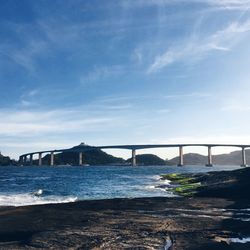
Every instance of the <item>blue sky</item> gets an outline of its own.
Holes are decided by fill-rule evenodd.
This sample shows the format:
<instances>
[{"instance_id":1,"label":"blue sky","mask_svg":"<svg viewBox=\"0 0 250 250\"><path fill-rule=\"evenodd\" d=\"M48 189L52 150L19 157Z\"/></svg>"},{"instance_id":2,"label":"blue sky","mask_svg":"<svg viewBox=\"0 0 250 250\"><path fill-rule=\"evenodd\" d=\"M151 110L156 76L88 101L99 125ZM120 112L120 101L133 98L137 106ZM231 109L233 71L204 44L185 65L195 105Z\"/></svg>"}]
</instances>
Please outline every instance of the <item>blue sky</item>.
<instances>
[{"instance_id":1,"label":"blue sky","mask_svg":"<svg viewBox=\"0 0 250 250\"><path fill-rule=\"evenodd\" d=\"M0 137L2 153L16 157L22 153L38 150L70 147L83 141L91 145L162 143L214 142L219 143L250 143L250 12L250 1L246 0L108 0L82 0L60 1L38 0L34 1L22 0L1 0L0 14ZM174 156L177 151L150 150L164 158ZM128 157L130 152L108 151L120 156Z\"/></svg>"}]
</instances>

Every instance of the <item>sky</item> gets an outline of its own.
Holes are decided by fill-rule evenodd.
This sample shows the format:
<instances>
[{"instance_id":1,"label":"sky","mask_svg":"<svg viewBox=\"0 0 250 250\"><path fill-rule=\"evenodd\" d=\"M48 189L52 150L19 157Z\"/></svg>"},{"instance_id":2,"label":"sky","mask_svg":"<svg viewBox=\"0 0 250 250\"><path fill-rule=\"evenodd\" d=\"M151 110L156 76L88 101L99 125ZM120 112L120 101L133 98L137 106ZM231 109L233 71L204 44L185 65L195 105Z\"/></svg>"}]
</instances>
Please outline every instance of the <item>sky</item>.
<instances>
[{"instance_id":1,"label":"sky","mask_svg":"<svg viewBox=\"0 0 250 250\"><path fill-rule=\"evenodd\" d=\"M168 143L225 143L250 144L250 0L82 0L29 0L0 0L0 150L3 154L16 158L21 154L38 150L55 149L71 147L83 142L92 145L102 145ZM178 154L176 150L154 150L140 151L140 153L155 153L164 158L170 158ZM130 157L130 152L119 150L109 152L117 156ZM203 153L205 149L196 148L195 152ZM216 149L217 154L227 149Z\"/></svg>"}]
</instances>

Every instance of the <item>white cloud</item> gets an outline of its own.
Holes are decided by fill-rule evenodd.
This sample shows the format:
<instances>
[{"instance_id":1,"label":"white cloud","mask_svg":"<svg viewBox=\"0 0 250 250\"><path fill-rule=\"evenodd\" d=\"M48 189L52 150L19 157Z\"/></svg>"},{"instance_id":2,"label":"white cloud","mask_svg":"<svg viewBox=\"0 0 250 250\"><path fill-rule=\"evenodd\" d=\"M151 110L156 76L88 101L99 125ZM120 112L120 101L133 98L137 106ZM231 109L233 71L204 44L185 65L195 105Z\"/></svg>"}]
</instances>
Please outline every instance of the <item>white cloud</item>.
<instances>
[{"instance_id":1,"label":"white cloud","mask_svg":"<svg viewBox=\"0 0 250 250\"><path fill-rule=\"evenodd\" d=\"M34 74L36 70L36 58L48 52L48 48L46 43L45 42L41 40L28 39L26 40L25 41L25 45L21 48L15 46L10 44L0 44L0 53L6 57L10 60L28 71L29 73Z\"/></svg>"},{"instance_id":2,"label":"white cloud","mask_svg":"<svg viewBox=\"0 0 250 250\"><path fill-rule=\"evenodd\" d=\"M243 23L233 22L228 26L224 29L218 31L204 38L192 38L184 42L177 46L170 47L166 52L156 57L154 61L148 69L148 73L156 72L176 62L182 62L186 63L199 61L210 53L216 51L226 52L232 49L242 37L240 35L250 31L250 20L248 20Z\"/></svg>"},{"instance_id":3,"label":"white cloud","mask_svg":"<svg viewBox=\"0 0 250 250\"><path fill-rule=\"evenodd\" d=\"M29 91L25 94L28 96L32 97L38 94L40 92L36 89L34 89Z\"/></svg>"},{"instance_id":4,"label":"white cloud","mask_svg":"<svg viewBox=\"0 0 250 250\"><path fill-rule=\"evenodd\" d=\"M80 83L83 85L94 82L100 80L107 78L120 76L123 72L124 74L124 69L122 66L118 65L111 65L113 66L108 66L94 67L89 73L84 75L80 77Z\"/></svg>"},{"instance_id":5,"label":"white cloud","mask_svg":"<svg viewBox=\"0 0 250 250\"><path fill-rule=\"evenodd\" d=\"M26 107L32 106L34 104L32 102L22 99L21 100L21 104L20 102L21 106Z\"/></svg>"},{"instance_id":6,"label":"white cloud","mask_svg":"<svg viewBox=\"0 0 250 250\"><path fill-rule=\"evenodd\" d=\"M35 100L36 95L40 92L39 91L38 89L32 89L27 91L26 91L21 95L20 100L20 105L23 107L27 107L36 106L37 104L37 100Z\"/></svg>"},{"instance_id":7,"label":"white cloud","mask_svg":"<svg viewBox=\"0 0 250 250\"><path fill-rule=\"evenodd\" d=\"M244 10L249 8L250 6L250 1L248 0L215 0L204 0L204 2L210 5L215 6L222 7L226 9L242 9ZM201 2L202 4L202 0L197 0L194 2Z\"/></svg>"},{"instance_id":8,"label":"white cloud","mask_svg":"<svg viewBox=\"0 0 250 250\"><path fill-rule=\"evenodd\" d=\"M165 5L181 4L185 3L192 4L201 4L213 7L217 7L222 9L237 10L244 10L250 7L250 1L248 0L139 0L135 1L131 0L132 1L127 0L129 1L125 1L122 3L124 7L140 7L151 6L153 5L161 7Z\"/></svg>"},{"instance_id":9,"label":"white cloud","mask_svg":"<svg viewBox=\"0 0 250 250\"><path fill-rule=\"evenodd\" d=\"M160 114L166 114L171 112L171 110L169 109L158 109L156 112Z\"/></svg>"},{"instance_id":10,"label":"white cloud","mask_svg":"<svg viewBox=\"0 0 250 250\"><path fill-rule=\"evenodd\" d=\"M4 121L1 121L0 128L0 136L10 136L29 137L37 135L41 136L45 135L50 134L71 133L96 130L101 130L104 126L108 126L114 122L114 118L106 116L93 116L91 117L86 115L85 112L78 109L79 110L63 110L41 111L22 111L4 110L0 110L0 117L4 117Z\"/></svg>"},{"instance_id":11,"label":"white cloud","mask_svg":"<svg viewBox=\"0 0 250 250\"><path fill-rule=\"evenodd\" d=\"M231 115L235 117L239 115L240 116L244 117L244 121L246 121L246 118L249 116L242 116L244 115L239 113L245 113L250 112L250 103L248 97L248 92L246 88L244 89L239 89L235 90L233 94L225 96L224 97L221 101L220 109L218 109L222 112L229 113L226 115Z\"/></svg>"},{"instance_id":12,"label":"white cloud","mask_svg":"<svg viewBox=\"0 0 250 250\"><path fill-rule=\"evenodd\" d=\"M131 58L133 62L134 61L136 64L141 64L143 60L143 55L141 51L137 48L137 50L136 48L132 54Z\"/></svg>"},{"instance_id":13,"label":"white cloud","mask_svg":"<svg viewBox=\"0 0 250 250\"><path fill-rule=\"evenodd\" d=\"M164 98L169 99L173 99L184 98L189 97L194 98L192 97L196 98L194 97L199 98L209 97L213 96L209 93L204 93L196 92L192 92L194 93L180 94L168 95L164 96Z\"/></svg>"},{"instance_id":14,"label":"white cloud","mask_svg":"<svg viewBox=\"0 0 250 250\"><path fill-rule=\"evenodd\" d=\"M221 109L221 111L226 112L250 112L250 106L237 104L233 104L231 105L223 106Z\"/></svg>"}]
</instances>

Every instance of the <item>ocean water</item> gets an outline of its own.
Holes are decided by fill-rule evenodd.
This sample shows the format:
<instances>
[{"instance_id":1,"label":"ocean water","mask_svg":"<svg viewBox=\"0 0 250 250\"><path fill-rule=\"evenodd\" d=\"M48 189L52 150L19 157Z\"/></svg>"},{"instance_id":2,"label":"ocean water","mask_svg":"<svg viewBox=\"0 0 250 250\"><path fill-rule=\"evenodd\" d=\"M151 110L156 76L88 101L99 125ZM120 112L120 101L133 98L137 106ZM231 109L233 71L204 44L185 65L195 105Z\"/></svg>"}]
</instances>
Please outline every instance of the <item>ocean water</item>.
<instances>
[{"instance_id":1,"label":"ocean water","mask_svg":"<svg viewBox=\"0 0 250 250\"><path fill-rule=\"evenodd\" d=\"M53 167L47 166L42 167L34 166L28 167L0 167L0 206L16 206L40 204L54 203L73 202L78 200L97 199L124 198L165 196L170 197L174 195L168 190L157 187L168 182L160 180L160 175L168 173L191 173L226 170L231 170L241 168L238 166L216 166L212 167L198 166L187 166L181 167L171 166L140 166L136 167L126 166L93 166L83 167L75 166L61 167L57 166Z\"/></svg>"}]
</instances>

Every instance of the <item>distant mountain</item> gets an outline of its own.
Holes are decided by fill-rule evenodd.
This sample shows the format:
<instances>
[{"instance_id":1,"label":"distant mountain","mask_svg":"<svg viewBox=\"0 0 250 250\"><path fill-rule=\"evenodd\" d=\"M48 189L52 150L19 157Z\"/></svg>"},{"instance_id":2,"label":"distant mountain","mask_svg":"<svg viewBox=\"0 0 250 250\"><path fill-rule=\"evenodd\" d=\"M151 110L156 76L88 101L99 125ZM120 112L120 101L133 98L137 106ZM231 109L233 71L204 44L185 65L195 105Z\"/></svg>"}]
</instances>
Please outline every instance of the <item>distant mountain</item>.
<instances>
[{"instance_id":1,"label":"distant mountain","mask_svg":"<svg viewBox=\"0 0 250 250\"><path fill-rule=\"evenodd\" d=\"M228 154L224 154L218 155L213 156L213 160L214 164L223 165L241 165L242 163L242 151L240 150L236 151L234 151ZM246 156L246 160L249 165L250 163L250 149L246 150L245 149Z\"/></svg>"},{"instance_id":2,"label":"distant mountain","mask_svg":"<svg viewBox=\"0 0 250 250\"><path fill-rule=\"evenodd\" d=\"M125 164L125 160L121 158L115 157L106 153L99 149L93 149L95 150L90 150L83 152L83 162L84 164L95 165L106 165ZM78 165L79 163L79 153L75 152L62 152L64 153L55 154L54 161L55 165L63 165L67 164ZM49 165L50 163L50 154L48 154L42 158L43 165ZM37 160L33 163L38 164Z\"/></svg>"},{"instance_id":3,"label":"distant mountain","mask_svg":"<svg viewBox=\"0 0 250 250\"><path fill-rule=\"evenodd\" d=\"M237 150L239 151L234 151L228 154L225 154L213 155L212 160L213 158L213 164L218 165L241 165L242 163L242 154L241 150ZM205 165L207 162L207 156L202 155L193 153L187 153L189 154L184 154L184 164L187 165ZM246 160L249 165L250 165L250 149L246 150ZM178 164L179 161L179 157L175 157L169 160L169 162L171 162L175 164Z\"/></svg>"},{"instance_id":4,"label":"distant mountain","mask_svg":"<svg viewBox=\"0 0 250 250\"><path fill-rule=\"evenodd\" d=\"M166 161L165 161L159 157L153 154L139 154L141 155L136 155L136 161L137 165L166 165ZM130 158L126 161L129 163L131 163L132 158Z\"/></svg>"},{"instance_id":5,"label":"distant mountain","mask_svg":"<svg viewBox=\"0 0 250 250\"><path fill-rule=\"evenodd\" d=\"M187 153L189 154L184 154L183 156L185 166L186 165L205 165L207 162L207 158L206 156L194 153ZM175 157L169 160L169 162L170 162L176 165L179 163L179 156Z\"/></svg>"}]
</instances>

